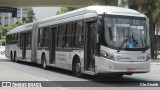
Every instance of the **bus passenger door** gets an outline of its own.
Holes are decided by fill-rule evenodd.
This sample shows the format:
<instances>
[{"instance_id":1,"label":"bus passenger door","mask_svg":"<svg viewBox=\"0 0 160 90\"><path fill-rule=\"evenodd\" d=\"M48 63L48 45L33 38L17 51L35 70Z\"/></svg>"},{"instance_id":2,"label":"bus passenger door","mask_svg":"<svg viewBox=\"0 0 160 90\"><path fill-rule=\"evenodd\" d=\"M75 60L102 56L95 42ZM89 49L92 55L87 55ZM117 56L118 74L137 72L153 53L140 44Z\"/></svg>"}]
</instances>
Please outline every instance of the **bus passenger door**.
<instances>
[{"instance_id":1,"label":"bus passenger door","mask_svg":"<svg viewBox=\"0 0 160 90\"><path fill-rule=\"evenodd\" d=\"M49 57L50 55L50 64L55 64L55 56L56 42L56 35L57 27L53 27L49 30L51 31L50 36L50 42L51 40L50 47L50 52L49 50L50 54Z\"/></svg>"},{"instance_id":2,"label":"bus passenger door","mask_svg":"<svg viewBox=\"0 0 160 90\"><path fill-rule=\"evenodd\" d=\"M26 42L27 36L27 34L26 33L22 33L22 59L26 59L26 44L27 40Z\"/></svg>"},{"instance_id":3,"label":"bus passenger door","mask_svg":"<svg viewBox=\"0 0 160 90\"><path fill-rule=\"evenodd\" d=\"M85 41L86 39L85 44L85 49L84 58L85 56L84 62L85 70L92 71L96 70L95 69L95 57L96 43L96 33L95 35L96 29L96 22L94 21L90 22L86 22L85 30L86 28L85 33L86 33L85 36Z\"/></svg>"}]
</instances>

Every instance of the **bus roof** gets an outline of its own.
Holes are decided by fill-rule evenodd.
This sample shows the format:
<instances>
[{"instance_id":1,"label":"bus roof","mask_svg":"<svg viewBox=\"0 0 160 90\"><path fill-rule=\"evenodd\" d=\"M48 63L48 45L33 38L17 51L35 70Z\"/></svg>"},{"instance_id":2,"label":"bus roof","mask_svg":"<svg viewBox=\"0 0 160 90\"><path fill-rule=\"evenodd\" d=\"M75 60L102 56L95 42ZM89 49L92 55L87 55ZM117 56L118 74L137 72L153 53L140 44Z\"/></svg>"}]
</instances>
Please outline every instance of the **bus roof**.
<instances>
[{"instance_id":1,"label":"bus roof","mask_svg":"<svg viewBox=\"0 0 160 90\"><path fill-rule=\"evenodd\" d=\"M114 6L107 6L98 5L94 6L90 6L79 9L72 11L59 15L47 18L43 20L39 21L38 20L39 24L42 24L50 22L64 19L69 18L76 16L85 14L90 13L96 13L97 15L100 14L105 14L103 13L107 14L116 15L133 16L142 17L147 17L143 14L142 14L135 10L127 8Z\"/></svg>"},{"instance_id":2,"label":"bus roof","mask_svg":"<svg viewBox=\"0 0 160 90\"><path fill-rule=\"evenodd\" d=\"M105 13L106 14L110 14L123 15L128 15L126 16L130 15L134 15L136 16L139 15L137 16L143 15L137 11L136 11L132 9L122 7L112 6L89 6L85 8L87 9L85 10L93 10L97 12L97 14L101 14Z\"/></svg>"},{"instance_id":3,"label":"bus roof","mask_svg":"<svg viewBox=\"0 0 160 90\"><path fill-rule=\"evenodd\" d=\"M33 29L33 23L29 23L29 24L22 25L15 28L8 32L7 31L7 35L10 34L21 32L31 30Z\"/></svg>"},{"instance_id":4,"label":"bus roof","mask_svg":"<svg viewBox=\"0 0 160 90\"><path fill-rule=\"evenodd\" d=\"M67 19L75 16L82 15L89 13L93 13L97 15L100 14L105 14L103 13L107 14L116 15L133 16L142 17L146 17L145 15L140 13L137 11L130 9L121 7L113 6L107 6L98 5L94 6L90 6L79 9L72 11L59 15L44 19L44 20L37 21L39 24L40 26L41 24L44 25L45 23L54 22L55 22L59 20L62 22L63 22L62 19ZM14 29L7 33L8 34L16 33L24 31L29 28L32 28L33 27L33 23L29 24L21 26L20 26Z\"/></svg>"}]
</instances>

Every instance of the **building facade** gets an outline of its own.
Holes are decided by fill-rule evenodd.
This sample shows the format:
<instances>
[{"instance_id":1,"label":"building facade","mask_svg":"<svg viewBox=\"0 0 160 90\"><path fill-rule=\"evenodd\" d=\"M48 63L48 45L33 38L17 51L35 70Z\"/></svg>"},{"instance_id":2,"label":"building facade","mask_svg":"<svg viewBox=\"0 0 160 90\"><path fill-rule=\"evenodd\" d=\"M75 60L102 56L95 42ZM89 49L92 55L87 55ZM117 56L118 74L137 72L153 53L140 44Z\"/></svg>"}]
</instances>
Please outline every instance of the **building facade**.
<instances>
[{"instance_id":1,"label":"building facade","mask_svg":"<svg viewBox=\"0 0 160 90\"><path fill-rule=\"evenodd\" d=\"M10 13L2 13L1 11L0 16L0 24L4 26L11 25L9 24L13 24L19 21L21 22L23 17L27 15L27 10L31 8L18 8L17 11L17 17L12 18L12 14Z\"/></svg>"}]
</instances>

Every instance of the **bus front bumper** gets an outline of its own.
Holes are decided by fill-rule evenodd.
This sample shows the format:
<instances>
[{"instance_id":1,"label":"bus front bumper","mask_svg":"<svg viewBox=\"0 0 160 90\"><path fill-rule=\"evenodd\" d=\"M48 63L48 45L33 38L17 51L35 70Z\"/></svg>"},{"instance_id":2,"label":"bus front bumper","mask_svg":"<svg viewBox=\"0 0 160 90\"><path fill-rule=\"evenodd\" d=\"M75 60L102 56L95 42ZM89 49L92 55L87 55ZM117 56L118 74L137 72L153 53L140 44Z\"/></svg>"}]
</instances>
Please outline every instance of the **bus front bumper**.
<instances>
[{"instance_id":1,"label":"bus front bumper","mask_svg":"<svg viewBox=\"0 0 160 90\"><path fill-rule=\"evenodd\" d=\"M138 61L140 62L120 62L111 60L101 57L97 58L96 57L95 64L95 74L104 73L125 73L123 74L128 73L146 73L150 71L150 64L151 60L150 60L143 62Z\"/></svg>"}]
</instances>

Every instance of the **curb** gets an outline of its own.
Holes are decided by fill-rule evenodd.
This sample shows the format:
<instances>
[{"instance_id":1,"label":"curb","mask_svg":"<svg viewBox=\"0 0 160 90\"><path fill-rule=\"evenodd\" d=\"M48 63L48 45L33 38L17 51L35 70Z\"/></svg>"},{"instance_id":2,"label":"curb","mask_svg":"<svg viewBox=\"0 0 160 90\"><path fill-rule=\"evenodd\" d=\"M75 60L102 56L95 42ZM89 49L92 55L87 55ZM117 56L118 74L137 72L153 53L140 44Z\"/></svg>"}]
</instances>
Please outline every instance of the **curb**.
<instances>
[{"instance_id":1,"label":"curb","mask_svg":"<svg viewBox=\"0 0 160 90\"><path fill-rule=\"evenodd\" d=\"M153 65L160 65L160 63L150 63Z\"/></svg>"}]
</instances>

